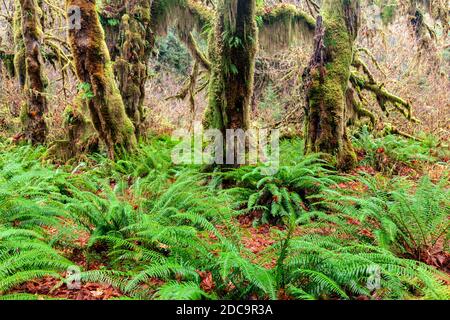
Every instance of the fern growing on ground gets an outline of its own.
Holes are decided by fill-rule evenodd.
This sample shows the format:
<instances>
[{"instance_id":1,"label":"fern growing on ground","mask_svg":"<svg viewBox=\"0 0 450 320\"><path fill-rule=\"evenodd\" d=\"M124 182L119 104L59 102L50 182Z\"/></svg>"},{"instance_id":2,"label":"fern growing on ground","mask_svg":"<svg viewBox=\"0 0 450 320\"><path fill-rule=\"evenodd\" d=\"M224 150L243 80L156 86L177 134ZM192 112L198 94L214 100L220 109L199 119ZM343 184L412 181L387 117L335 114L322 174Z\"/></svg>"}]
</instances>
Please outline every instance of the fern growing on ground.
<instances>
[{"instance_id":1,"label":"fern growing on ground","mask_svg":"<svg viewBox=\"0 0 450 320\"><path fill-rule=\"evenodd\" d=\"M418 263L417 261L399 258L387 250L376 246L341 239L331 236L306 236L292 239L285 263L286 269L287 286L291 293L301 298L305 297L314 298L328 298L337 297L346 299L364 296L374 299L404 299L411 298L415 295L433 299L449 299L450 293L444 284L439 280L447 277L427 265Z\"/></svg>"},{"instance_id":2,"label":"fern growing on ground","mask_svg":"<svg viewBox=\"0 0 450 320\"><path fill-rule=\"evenodd\" d=\"M373 299L416 298L448 298L448 292L440 281L448 278L434 268L407 258L423 259L424 253L437 248L439 254L432 256L436 263L448 249L448 180L435 184L424 178L416 189L401 180L361 177L356 182L335 173L317 156L297 156L291 159L282 154L280 170L273 176L262 175L262 166L240 168L224 173L201 174L198 168L171 165L169 158L171 144L164 140L152 140L137 156L127 155L113 163L99 154L76 166L55 168L40 161L45 150L40 148L3 146L5 151L0 156L0 291L3 299L34 298L16 290L22 283L48 275L60 280L60 284L67 282L64 271L75 264L69 261L74 252L82 253L89 267L80 273L81 281L111 284L129 297L144 299L275 299L284 295L299 299L351 299L362 297ZM274 245L257 254L246 248L242 240L243 234L236 217L251 210L263 212L262 222L285 222L272 230L279 236ZM298 148L298 141L284 142L282 149ZM357 183L358 191L340 189L348 183ZM103 264L98 270L89 270L90 261ZM233 184L220 189L220 182L224 180ZM87 246L78 241L80 234L87 239Z\"/></svg>"},{"instance_id":3,"label":"fern growing on ground","mask_svg":"<svg viewBox=\"0 0 450 320\"><path fill-rule=\"evenodd\" d=\"M363 153L363 158L360 164L371 166L378 170L391 175L395 173L401 165L406 165L412 167L419 168L424 163L433 163L437 162L442 158L448 157L448 150L439 147L440 144L431 136L424 135L420 141L416 141L412 139L407 139L394 135L388 135L380 137L375 137L365 125L355 136L353 140L355 147Z\"/></svg>"},{"instance_id":4,"label":"fern growing on ground","mask_svg":"<svg viewBox=\"0 0 450 320\"><path fill-rule=\"evenodd\" d=\"M325 189L344 179L331 170L324 161L320 159L320 155L310 155L302 157L295 164L282 166L278 169L277 173L273 175L263 175L263 167L252 168L248 167L241 168L227 174L228 177L233 176L242 187L237 190L241 195L242 201L247 200L246 208L243 212L256 211L262 211L261 223L277 222L293 213L298 216L303 212L304 207L310 207L311 203L308 198L312 195L318 195Z\"/></svg>"},{"instance_id":5,"label":"fern growing on ground","mask_svg":"<svg viewBox=\"0 0 450 320\"><path fill-rule=\"evenodd\" d=\"M69 266L74 264L63 257L45 242L41 240L42 236L34 231L24 229L0 227L0 293L4 293L23 283L33 279L45 276L51 276L57 278L61 278L61 273L65 272Z\"/></svg>"},{"instance_id":6,"label":"fern growing on ground","mask_svg":"<svg viewBox=\"0 0 450 320\"><path fill-rule=\"evenodd\" d=\"M329 193L327 197L328 206L351 220L357 234L359 230L372 230L375 243L384 248L392 250L395 254L425 262L440 267L445 267L449 263L448 246L450 235L450 224L449 220L450 210L448 183L447 178L434 185L427 177L423 177L416 188L401 180L396 183L391 183L382 190L377 182L376 178L367 176L359 179L362 186L367 190L365 194L357 194L344 195L340 192Z\"/></svg>"}]
</instances>

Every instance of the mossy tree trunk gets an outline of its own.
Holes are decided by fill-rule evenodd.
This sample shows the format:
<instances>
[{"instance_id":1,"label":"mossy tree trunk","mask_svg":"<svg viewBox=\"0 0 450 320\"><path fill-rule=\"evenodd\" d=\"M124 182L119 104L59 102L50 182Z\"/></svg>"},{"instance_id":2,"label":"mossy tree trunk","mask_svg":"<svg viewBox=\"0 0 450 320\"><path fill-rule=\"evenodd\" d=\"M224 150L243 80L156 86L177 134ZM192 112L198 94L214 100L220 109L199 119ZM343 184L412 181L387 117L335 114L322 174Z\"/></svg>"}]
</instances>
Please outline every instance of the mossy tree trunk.
<instances>
[{"instance_id":1,"label":"mossy tree trunk","mask_svg":"<svg viewBox=\"0 0 450 320\"><path fill-rule=\"evenodd\" d=\"M355 164L356 158L346 127L346 94L348 87L351 66L353 58L353 43L356 38L359 25L360 8L359 1L339 0L325 0L323 3L321 17L318 17L317 22L314 53L306 72L306 87L305 140L305 149L306 153L319 152L336 156L338 168L345 170L350 168Z\"/></svg>"},{"instance_id":2,"label":"mossy tree trunk","mask_svg":"<svg viewBox=\"0 0 450 320\"><path fill-rule=\"evenodd\" d=\"M148 76L147 66L154 43L154 35L151 28L151 16L152 0L138 0L127 3L125 13L121 19L120 34L120 38L123 42L118 45L120 54L117 58L114 64L114 69L119 88L124 102L126 113L133 123L135 128L135 132L137 136L141 135L141 128L144 117L143 107L145 95L145 86Z\"/></svg>"},{"instance_id":3,"label":"mossy tree trunk","mask_svg":"<svg viewBox=\"0 0 450 320\"><path fill-rule=\"evenodd\" d=\"M24 48L25 67L26 73L25 90L27 97L27 101L23 104L21 112L22 128L25 139L33 144L43 143L46 139L47 127L45 122L44 115L47 109L47 100L45 94L45 89L47 85L47 81L43 74L43 63L40 50L42 39L42 33L40 21L42 14L41 10L35 0L20 0L21 14L21 25Z\"/></svg>"},{"instance_id":4,"label":"mossy tree trunk","mask_svg":"<svg viewBox=\"0 0 450 320\"><path fill-rule=\"evenodd\" d=\"M148 64L154 45L156 32L164 33L168 26L174 27L182 40L187 42L191 31L195 29L199 31L209 20L210 11L203 4L195 0L137 0L124 2L119 0L112 0L102 7L101 17L106 36L107 45L114 64L114 73L125 107L127 115L133 122L137 136L142 135L142 126L144 119L144 112L143 108L145 96L145 87L148 77Z\"/></svg>"},{"instance_id":5,"label":"mossy tree trunk","mask_svg":"<svg viewBox=\"0 0 450 320\"><path fill-rule=\"evenodd\" d=\"M110 55L112 61L115 61L120 55L120 40L119 42L120 35L121 17L125 14L129 1L117 0L110 0L106 1L102 1L102 6L99 12L101 24L105 33L105 39ZM137 1L132 1L133 3Z\"/></svg>"},{"instance_id":6,"label":"mossy tree trunk","mask_svg":"<svg viewBox=\"0 0 450 320\"><path fill-rule=\"evenodd\" d=\"M223 131L227 129L247 129L251 126L249 119L251 98L253 93L254 71L258 32L255 17L255 0L220 0L218 4L214 31L210 39L210 54L211 69L209 93L209 105L205 120L208 127L219 129Z\"/></svg>"},{"instance_id":7,"label":"mossy tree trunk","mask_svg":"<svg viewBox=\"0 0 450 320\"><path fill-rule=\"evenodd\" d=\"M22 30L22 22L21 5L19 0L15 0L15 9L13 19L13 26L14 48L14 60L13 60L15 72L19 82L19 84L22 88L25 84L26 79L25 62L25 47L23 39Z\"/></svg>"},{"instance_id":8,"label":"mossy tree trunk","mask_svg":"<svg viewBox=\"0 0 450 320\"><path fill-rule=\"evenodd\" d=\"M108 49L105 41L104 32L97 13L95 0L67 0L67 7L80 7L81 19L81 28L70 28L69 33L69 43L73 53L77 76L83 89L84 100L90 111L92 122L100 137L107 147L109 157L114 158L114 153L132 149L136 146L136 138L133 124L126 114L121 95L114 78L113 68Z\"/></svg>"}]
</instances>

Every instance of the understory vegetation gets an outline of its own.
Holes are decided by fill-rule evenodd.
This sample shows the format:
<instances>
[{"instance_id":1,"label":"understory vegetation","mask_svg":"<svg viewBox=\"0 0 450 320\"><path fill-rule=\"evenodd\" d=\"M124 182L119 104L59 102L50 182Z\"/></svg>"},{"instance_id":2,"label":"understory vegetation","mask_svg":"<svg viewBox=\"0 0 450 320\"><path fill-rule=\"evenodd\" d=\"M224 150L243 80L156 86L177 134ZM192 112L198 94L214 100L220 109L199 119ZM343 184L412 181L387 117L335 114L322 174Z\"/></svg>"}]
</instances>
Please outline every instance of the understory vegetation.
<instances>
[{"instance_id":1,"label":"understory vegetation","mask_svg":"<svg viewBox=\"0 0 450 320\"><path fill-rule=\"evenodd\" d=\"M1 0L0 5L0 300L115 300L450 300L450 47L449 0Z\"/></svg>"},{"instance_id":2,"label":"understory vegetation","mask_svg":"<svg viewBox=\"0 0 450 320\"><path fill-rule=\"evenodd\" d=\"M95 290L85 290L91 298L204 299L444 299L450 298L448 269L449 213L448 167L443 168L437 177L392 176L371 166L381 161L397 166L411 166L410 158L418 159L410 169L421 174L424 166L438 165L442 158L428 155L435 150L426 143L415 143L403 140L401 146L392 143L393 136L371 140L378 148L385 148L383 158L376 158L380 152L366 146L367 133L363 132L355 138L355 145L367 148L358 168L350 174L339 174L316 155L288 157L302 142L296 138L282 141L280 170L275 176L261 176L261 166L247 166L222 173L203 173L201 167L172 165L169 154L175 142L166 137L154 137L141 144L139 152L112 161L96 153L76 165L53 166L45 160L47 150L43 147L17 146L1 141L0 170L0 285L1 299L71 298L71 290L63 289L76 280L82 288L96 282ZM67 271L76 266L81 269L73 276ZM221 181L227 181L225 189L216 188Z\"/></svg>"}]
</instances>

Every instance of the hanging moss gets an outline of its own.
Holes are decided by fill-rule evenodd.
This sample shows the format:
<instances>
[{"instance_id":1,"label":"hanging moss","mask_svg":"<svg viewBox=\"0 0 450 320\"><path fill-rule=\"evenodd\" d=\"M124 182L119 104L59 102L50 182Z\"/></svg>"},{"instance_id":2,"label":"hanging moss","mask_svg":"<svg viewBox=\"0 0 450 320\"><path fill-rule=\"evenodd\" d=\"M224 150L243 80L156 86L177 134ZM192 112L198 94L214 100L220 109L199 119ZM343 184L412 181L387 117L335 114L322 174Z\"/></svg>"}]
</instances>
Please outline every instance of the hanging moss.
<instances>
[{"instance_id":1,"label":"hanging moss","mask_svg":"<svg viewBox=\"0 0 450 320\"><path fill-rule=\"evenodd\" d=\"M76 72L80 82L84 85L82 90L92 90L85 97L91 117L92 122L99 135L100 139L105 143L110 157L114 158L115 153L133 149L136 145L136 139L133 125L126 113L120 92L115 81L112 64L102 28L97 13L95 0L68 0L66 5L80 8L81 14L81 29L69 29L69 41L72 51L76 68Z\"/></svg>"},{"instance_id":2,"label":"hanging moss","mask_svg":"<svg viewBox=\"0 0 450 320\"><path fill-rule=\"evenodd\" d=\"M358 1L338 0L339 1L325 0L323 4L322 14L323 18L319 18L316 33L315 51L307 72L307 104L305 118L305 152L321 152L336 156L338 167L345 170L352 167L356 161L356 156L354 152L347 132L345 114L347 89L350 76L350 69L353 58L353 43L356 38L359 22L360 9Z\"/></svg>"},{"instance_id":3,"label":"hanging moss","mask_svg":"<svg viewBox=\"0 0 450 320\"><path fill-rule=\"evenodd\" d=\"M109 52L114 64L113 68L119 90L123 99L127 116L130 118L135 128L135 133L138 137L141 133L141 128L144 118L143 106L145 95L145 86L148 76L147 63L154 45L155 40L153 26L151 25L153 0L139 0L128 2L124 4L123 1L114 0L104 4L100 11L100 20L105 33L105 37Z\"/></svg>"},{"instance_id":4,"label":"hanging moss","mask_svg":"<svg viewBox=\"0 0 450 320\"><path fill-rule=\"evenodd\" d=\"M194 30L203 31L210 29L214 20L214 12L197 0L155 0L152 17L153 17L155 29L161 34L165 34L169 27L173 27L175 31L182 41L187 42L190 32Z\"/></svg>"},{"instance_id":5,"label":"hanging moss","mask_svg":"<svg viewBox=\"0 0 450 320\"><path fill-rule=\"evenodd\" d=\"M190 32L194 30L201 31L212 21L212 11L199 2L192 0L137 0L124 4L120 1L113 0L103 6L100 15L105 32L109 51L113 58L115 75L128 117L132 120L137 136L141 135L141 127L144 120L144 112L145 86L148 76L147 64L155 43L155 33L165 34L169 26L173 27L177 34L184 42L188 43Z\"/></svg>"},{"instance_id":6,"label":"hanging moss","mask_svg":"<svg viewBox=\"0 0 450 320\"><path fill-rule=\"evenodd\" d=\"M157 39L155 46L158 53L157 57L158 63L162 64L168 67L175 72L183 76L187 76L189 72L193 58L188 49L181 41L173 32L169 32L167 37L162 37ZM196 57L193 59L196 60Z\"/></svg>"},{"instance_id":7,"label":"hanging moss","mask_svg":"<svg viewBox=\"0 0 450 320\"><path fill-rule=\"evenodd\" d=\"M154 45L154 35L151 28L151 7L152 1L146 0L141 0L129 4L121 20L121 29L120 34L123 41L120 47L120 56L115 60L114 69L120 92L125 106L125 110L128 116L132 121L135 128L135 132L137 136L141 135L141 128L144 118L143 106L145 97L145 85L148 77L147 64L152 49Z\"/></svg>"},{"instance_id":8,"label":"hanging moss","mask_svg":"<svg viewBox=\"0 0 450 320\"><path fill-rule=\"evenodd\" d=\"M264 8L260 8L257 13L260 22L259 29L259 44L261 49L265 51L270 52L293 46L305 46L305 43L312 43L315 27L315 19L307 13L300 10L295 6L290 4L280 4L272 7Z\"/></svg>"},{"instance_id":9,"label":"hanging moss","mask_svg":"<svg viewBox=\"0 0 450 320\"><path fill-rule=\"evenodd\" d=\"M205 55L198 48L196 40L193 36L194 31L201 36L209 37L212 31L212 27L214 24L215 14L209 7L198 1L192 0L156 0L153 7L152 16L154 28L160 35L167 35L169 29L185 44L194 59L200 62L206 70L210 69L209 61Z\"/></svg>"}]
</instances>

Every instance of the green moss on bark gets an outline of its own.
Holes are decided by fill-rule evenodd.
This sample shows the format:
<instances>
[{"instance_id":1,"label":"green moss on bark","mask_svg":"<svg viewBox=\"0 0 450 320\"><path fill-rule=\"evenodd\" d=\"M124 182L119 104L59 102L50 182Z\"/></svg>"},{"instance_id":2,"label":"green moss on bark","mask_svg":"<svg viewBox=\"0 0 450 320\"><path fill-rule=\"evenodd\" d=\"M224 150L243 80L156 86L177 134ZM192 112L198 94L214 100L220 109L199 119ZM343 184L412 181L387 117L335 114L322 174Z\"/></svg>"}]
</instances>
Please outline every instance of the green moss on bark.
<instances>
[{"instance_id":1,"label":"green moss on bark","mask_svg":"<svg viewBox=\"0 0 450 320\"><path fill-rule=\"evenodd\" d=\"M33 144L43 143L46 140L47 128L43 114L47 111L47 101L45 92L48 82L44 75L43 71L44 65L40 51L42 39L42 32L40 22L42 14L36 0L20 0L22 40L23 40L26 78L24 89L28 100L23 104L21 112L22 129L25 139Z\"/></svg>"},{"instance_id":2,"label":"green moss on bark","mask_svg":"<svg viewBox=\"0 0 450 320\"><path fill-rule=\"evenodd\" d=\"M271 7L266 7L258 9L257 15L260 17L259 34L259 45L262 50L270 52L280 50L292 46L305 46L305 43L312 43L315 27L315 18L291 4L279 4Z\"/></svg>"},{"instance_id":3,"label":"green moss on bark","mask_svg":"<svg viewBox=\"0 0 450 320\"><path fill-rule=\"evenodd\" d=\"M323 5L323 26L320 18L316 34L315 52L309 67L307 90L307 104L305 121L305 152L320 152L336 156L338 167L345 170L352 167L357 160L347 132L345 115L346 103L346 95L350 74L350 69L353 58L353 43L356 38L359 20L359 3L355 1L341 0L337 1L326 0Z\"/></svg>"},{"instance_id":4,"label":"green moss on bark","mask_svg":"<svg viewBox=\"0 0 450 320\"><path fill-rule=\"evenodd\" d=\"M152 17L154 27L159 33L163 34L167 31L168 27L173 27L178 36L184 41L188 41L189 33L194 30L203 31L210 28L212 26L215 16L212 10L211 10L200 2L195 0L155 0Z\"/></svg>"},{"instance_id":5,"label":"green moss on bark","mask_svg":"<svg viewBox=\"0 0 450 320\"><path fill-rule=\"evenodd\" d=\"M255 59L257 48L258 31L255 19L256 13L255 1L239 0L223 0L218 2L217 15L214 30L210 37L210 46L209 51L211 66L209 93L209 105L205 117L206 126L222 130L239 128L245 130L250 127L249 113L253 88Z\"/></svg>"},{"instance_id":6,"label":"green moss on bark","mask_svg":"<svg viewBox=\"0 0 450 320\"><path fill-rule=\"evenodd\" d=\"M134 127L131 121L126 114L124 104L119 90L115 81L112 64L102 28L97 14L96 5L94 0L68 0L66 5L80 8L81 14L81 29L69 29L69 41L73 54L76 68L76 72L80 82L87 85L91 91L92 97L87 97L87 103L90 113L92 122L99 135L101 140L105 143L110 157L114 159L114 154L126 150L130 150L136 147L136 137L134 133Z\"/></svg>"},{"instance_id":7,"label":"green moss on bark","mask_svg":"<svg viewBox=\"0 0 450 320\"><path fill-rule=\"evenodd\" d=\"M25 84L26 79L25 60L25 47L22 34L22 23L21 6L19 0L15 0L15 10L13 18L13 26L14 46L15 46L14 50L15 52L13 64L14 64L15 72L18 78L20 86L23 87Z\"/></svg>"},{"instance_id":8,"label":"green moss on bark","mask_svg":"<svg viewBox=\"0 0 450 320\"><path fill-rule=\"evenodd\" d=\"M154 44L154 35L151 26L151 9L152 1L146 0L141 0L129 4L126 9L126 13L121 17L121 25L120 38L124 40L119 46L120 55L116 60L114 64L114 70L119 89L125 106L125 110L128 116L132 121L135 128L136 137L141 135L141 129L144 118L143 106L145 97L145 86L148 76L147 65L150 54Z\"/></svg>"}]
</instances>

